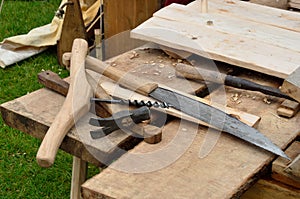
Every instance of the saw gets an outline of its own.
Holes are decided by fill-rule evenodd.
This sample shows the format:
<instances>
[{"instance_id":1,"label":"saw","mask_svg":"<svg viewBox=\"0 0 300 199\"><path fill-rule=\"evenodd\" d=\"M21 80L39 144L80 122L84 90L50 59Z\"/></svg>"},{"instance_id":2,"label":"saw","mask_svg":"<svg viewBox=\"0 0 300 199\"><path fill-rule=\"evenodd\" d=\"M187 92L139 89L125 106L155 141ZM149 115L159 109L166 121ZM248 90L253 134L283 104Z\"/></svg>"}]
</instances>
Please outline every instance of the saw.
<instances>
[{"instance_id":1,"label":"saw","mask_svg":"<svg viewBox=\"0 0 300 199\"><path fill-rule=\"evenodd\" d=\"M289 157L277 146L269 139L257 130L251 127L228 114L216 108L201 102L186 94L173 89L166 88L154 82L150 82L146 80L128 73L126 73L108 65L97 59L87 55L86 60L86 68L101 74L115 81L119 84L131 90L147 96L149 96L159 101L168 103L174 108L184 113L200 120L214 127L215 128L223 131L242 139L268 151L285 158L289 159Z\"/></svg>"}]
</instances>

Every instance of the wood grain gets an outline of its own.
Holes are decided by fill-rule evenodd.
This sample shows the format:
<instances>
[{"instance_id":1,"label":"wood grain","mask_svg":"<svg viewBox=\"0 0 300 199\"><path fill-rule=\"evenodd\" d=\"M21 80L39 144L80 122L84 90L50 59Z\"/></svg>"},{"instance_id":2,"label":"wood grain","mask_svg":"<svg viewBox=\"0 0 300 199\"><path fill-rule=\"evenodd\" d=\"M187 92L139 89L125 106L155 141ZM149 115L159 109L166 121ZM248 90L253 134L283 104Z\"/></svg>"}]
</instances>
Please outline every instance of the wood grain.
<instances>
[{"instance_id":1,"label":"wood grain","mask_svg":"<svg viewBox=\"0 0 300 199\"><path fill-rule=\"evenodd\" d=\"M221 61L275 76L285 78L290 74L298 67L299 59L299 45L296 44L299 37L299 32L289 30L273 25L272 26L256 21L237 18L226 14L212 13L208 15L202 15L198 12L190 10L188 6L178 5L174 4L160 10L153 15L154 16L130 32L133 38L154 42L165 46L190 52L212 59ZM252 13L254 18L256 13ZM288 34L290 39L286 39Z\"/></svg>"},{"instance_id":2,"label":"wood grain","mask_svg":"<svg viewBox=\"0 0 300 199\"><path fill-rule=\"evenodd\" d=\"M43 167L50 167L54 162L56 154L61 144L63 139L68 132L77 120L84 115L89 111L90 105L89 100L92 95L92 90L86 78L85 69L85 58L87 54L88 49L88 45L86 41L82 39L75 39L73 43L72 51L71 64L71 71L70 75L71 81L68 93L65 101L61 109L55 118L41 144L36 157L39 165Z\"/></svg>"},{"instance_id":3,"label":"wood grain","mask_svg":"<svg viewBox=\"0 0 300 199\"><path fill-rule=\"evenodd\" d=\"M281 87L281 91L287 94L299 102L300 102L300 67L298 67L294 72L285 79Z\"/></svg>"},{"instance_id":4,"label":"wood grain","mask_svg":"<svg viewBox=\"0 0 300 199\"><path fill-rule=\"evenodd\" d=\"M231 16L235 18L238 18L249 21L258 22L262 24L268 25L297 32L300 32L300 28L299 23L300 17L299 13L281 9L277 9L270 7L251 3L237 0L224 1L214 0L210 0L209 5L210 13L217 13L228 16ZM188 9L198 11L200 6L197 2L193 2L187 5Z\"/></svg>"},{"instance_id":5,"label":"wood grain","mask_svg":"<svg viewBox=\"0 0 300 199\"><path fill-rule=\"evenodd\" d=\"M293 117L293 116L299 112L300 108L300 104L297 102L289 100L284 100L277 110L277 114L280 116L286 117L289 118Z\"/></svg>"},{"instance_id":6,"label":"wood grain","mask_svg":"<svg viewBox=\"0 0 300 199\"><path fill-rule=\"evenodd\" d=\"M158 10L161 6L161 2L157 0L104 0L104 34L106 39L114 35L134 28L140 24L147 19L151 17L154 12Z\"/></svg>"},{"instance_id":7,"label":"wood grain","mask_svg":"<svg viewBox=\"0 0 300 199\"><path fill-rule=\"evenodd\" d=\"M296 163L289 168L288 169L289 162L284 160L280 158L277 158L272 164L272 178L282 183L295 188L300 189L300 161L294 162ZM285 152L293 160L300 154L300 142L296 141L295 140L288 148Z\"/></svg>"},{"instance_id":8,"label":"wood grain","mask_svg":"<svg viewBox=\"0 0 300 199\"><path fill-rule=\"evenodd\" d=\"M87 38L86 31L82 16L81 8L80 5L79 0L72 0L70 1L74 4L70 5L67 5L66 12L64 16L64 22L62 28L62 32L59 40L57 46L57 57L59 64L63 66L62 59L62 55L66 52L70 52L72 48L73 42L76 38L88 39Z\"/></svg>"},{"instance_id":9,"label":"wood grain","mask_svg":"<svg viewBox=\"0 0 300 199\"><path fill-rule=\"evenodd\" d=\"M242 199L256 199L258 198L263 199L267 199L271 198L276 199L284 199L282 198L291 199L296 199L300 197L300 193L299 190L288 187L283 184L279 183L278 182L266 179L261 179L263 180L260 180L244 194L241 198Z\"/></svg>"}]
</instances>

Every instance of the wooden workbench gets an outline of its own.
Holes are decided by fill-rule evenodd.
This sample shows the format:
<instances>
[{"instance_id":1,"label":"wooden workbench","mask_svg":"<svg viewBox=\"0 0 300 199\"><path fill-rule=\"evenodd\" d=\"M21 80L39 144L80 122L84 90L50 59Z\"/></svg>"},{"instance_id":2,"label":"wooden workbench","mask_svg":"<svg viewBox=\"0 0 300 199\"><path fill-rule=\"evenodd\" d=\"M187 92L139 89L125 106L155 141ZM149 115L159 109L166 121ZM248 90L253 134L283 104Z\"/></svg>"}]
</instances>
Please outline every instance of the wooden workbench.
<instances>
[{"instance_id":1,"label":"wooden workbench","mask_svg":"<svg viewBox=\"0 0 300 199\"><path fill-rule=\"evenodd\" d=\"M142 142L112 164L115 169L109 167L83 184L82 191L84 198L220 198L227 198L239 196L253 184L265 170L275 157L274 155L224 133L218 138L211 136L206 127L193 124L189 122L173 118L169 118L163 128L163 140L159 144L151 145ZM282 118L276 115L276 109L283 100L273 97L268 97L270 104L263 100L266 96L256 92L248 92L226 87L226 95L219 89L214 90L206 99L225 97L227 106L262 117L257 128L279 146L284 149L298 136L300 116L298 113L293 119ZM63 103L64 97L46 89L42 89L1 105L1 113L6 124L40 139L44 136L49 126ZM110 61L110 64L123 70L130 70L134 74L163 81L164 83L190 93L203 86L203 84L190 82L186 85L178 80L171 71L164 71L170 66L179 61L175 59L170 59L161 51L147 48L126 53ZM99 165L99 161L91 154L96 154L109 159L121 155L118 151L120 146L132 147L135 143L133 138L122 132L116 132L110 137L109 142L99 140L87 147L85 141L77 134L76 130L72 130L64 139L61 149L86 161ZM244 70L238 76L253 77L255 81L275 86L279 86L282 81ZM199 158L200 148L204 141L208 142L209 137L217 141L211 151L203 158ZM165 149L171 150L159 154L160 159L137 159L131 159L131 154L155 153ZM179 152L170 164L162 165L163 160L167 160L172 156L172 152ZM87 117L81 121L82 126L87 125ZM166 78L158 78L165 74Z\"/></svg>"}]
</instances>

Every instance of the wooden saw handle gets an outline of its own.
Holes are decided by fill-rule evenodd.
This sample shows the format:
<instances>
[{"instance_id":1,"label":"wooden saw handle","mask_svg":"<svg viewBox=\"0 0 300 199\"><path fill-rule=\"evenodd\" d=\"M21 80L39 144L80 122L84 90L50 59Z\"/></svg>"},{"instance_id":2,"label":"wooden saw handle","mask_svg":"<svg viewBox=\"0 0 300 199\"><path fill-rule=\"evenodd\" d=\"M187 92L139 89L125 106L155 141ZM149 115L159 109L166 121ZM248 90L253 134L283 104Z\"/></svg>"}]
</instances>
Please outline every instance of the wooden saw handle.
<instances>
[{"instance_id":1,"label":"wooden saw handle","mask_svg":"<svg viewBox=\"0 0 300 199\"><path fill-rule=\"evenodd\" d=\"M133 91L135 91L139 93L144 95L148 95L150 93L158 87L158 84L130 74L122 71L111 66L109 66L103 62L97 59L90 56L87 56L86 61L86 68L101 74L115 81L119 84Z\"/></svg>"},{"instance_id":2,"label":"wooden saw handle","mask_svg":"<svg viewBox=\"0 0 300 199\"><path fill-rule=\"evenodd\" d=\"M180 63L176 65L176 76L179 77L183 77L187 79L198 80L202 80L216 83L220 84L224 84L224 81L226 77L226 75L219 72L217 72L209 70L202 68L201 69L190 65Z\"/></svg>"},{"instance_id":3,"label":"wooden saw handle","mask_svg":"<svg viewBox=\"0 0 300 199\"><path fill-rule=\"evenodd\" d=\"M89 107L90 105L89 101L92 94L92 90L86 78L85 67L85 58L87 54L88 50L88 45L86 41L82 39L75 39L72 46L71 67L70 76L71 80L69 90L66 98L60 110L47 132L41 144L36 157L38 164L43 167L50 167L54 162L56 154L65 136L74 124L78 119L89 111Z\"/></svg>"}]
</instances>

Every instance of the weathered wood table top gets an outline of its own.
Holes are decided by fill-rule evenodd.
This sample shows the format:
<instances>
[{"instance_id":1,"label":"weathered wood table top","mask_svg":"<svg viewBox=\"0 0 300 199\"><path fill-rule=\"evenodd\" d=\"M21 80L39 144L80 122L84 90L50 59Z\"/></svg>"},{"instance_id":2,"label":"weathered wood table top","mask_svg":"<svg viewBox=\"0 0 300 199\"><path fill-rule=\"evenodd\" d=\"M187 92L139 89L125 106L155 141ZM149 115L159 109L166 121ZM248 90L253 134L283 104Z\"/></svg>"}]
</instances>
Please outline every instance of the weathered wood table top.
<instances>
[{"instance_id":1,"label":"weathered wood table top","mask_svg":"<svg viewBox=\"0 0 300 199\"><path fill-rule=\"evenodd\" d=\"M142 142L115 161L107 168L99 174L85 182L82 186L83 196L87 198L213 198L230 198L242 194L258 177L274 159L274 155L249 144L225 133L213 133L214 130L185 121L174 118L169 118L163 128L163 141L153 146ZM214 90L206 99L218 99L224 97L227 106L262 117L256 128L284 150L297 136L299 132L300 113L290 119L279 117L276 113L277 108L283 100L278 98L266 96L257 92L246 91L225 87L225 92L220 89ZM1 113L6 124L38 138L42 139L55 116L58 112L64 100L63 96L46 89L41 89L27 95L1 105ZM163 79L163 83L186 92L193 92L204 84L188 82L188 87L174 76L174 71L166 71L167 67L178 62L178 60L170 59L159 50L144 49L129 52L112 60L110 64L123 70L130 70L134 74L146 77L153 77L158 79L162 75L167 75ZM128 147L135 139L120 131L114 133L105 141L98 140L93 143L86 143L74 128L65 138L60 148L89 162L100 165L99 161L94 155L104 157L115 156L114 151L119 156L118 149L122 146ZM237 74L242 77L250 77L257 82L275 86L280 85L280 80L266 77L246 71ZM91 115L87 115L78 126L88 135L90 130L86 122Z\"/></svg>"}]
</instances>

